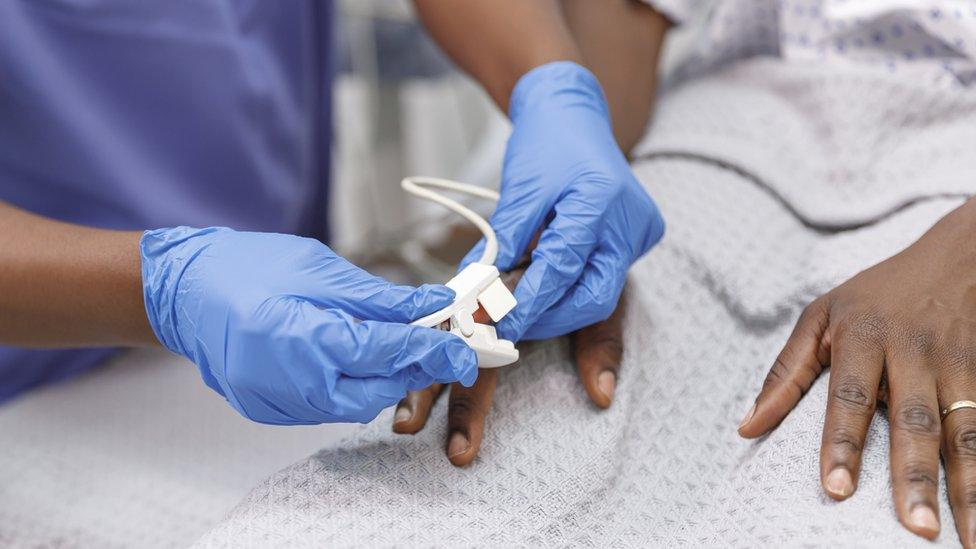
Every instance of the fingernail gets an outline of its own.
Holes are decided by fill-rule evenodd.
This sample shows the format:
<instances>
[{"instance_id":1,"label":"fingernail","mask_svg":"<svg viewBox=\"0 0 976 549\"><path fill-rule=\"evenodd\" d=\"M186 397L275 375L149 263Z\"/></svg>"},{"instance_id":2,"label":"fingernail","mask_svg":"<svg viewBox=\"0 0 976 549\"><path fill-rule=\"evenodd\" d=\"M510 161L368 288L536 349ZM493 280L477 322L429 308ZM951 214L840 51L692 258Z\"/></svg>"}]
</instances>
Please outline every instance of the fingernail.
<instances>
[{"instance_id":1,"label":"fingernail","mask_svg":"<svg viewBox=\"0 0 976 549\"><path fill-rule=\"evenodd\" d=\"M754 415L756 410L756 404L753 405L741 421L738 427L739 429L743 428L747 424L748 424Z\"/></svg>"},{"instance_id":2,"label":"fingernail","mask_svg":"<svg viewBox=\"0 0 976 549\"><path fill-rule=\"evenodd\" d=\"M933 510L926 505L921 504L915 506L912 510L909 517L909 521L912 526L918 529L927 531L931 533L936 533L939 529L939 523Z\"/></svg>"},{"instance_id":3,"label":"fingernail","mask_svg":"<svg viewBox=\"0 0 976 549\"><path fill-rule=\"evenodd\" d=\"M826 488L831 494L840 497L845 498L853 492L853 485L850 473L844 467L839 467L830 472L826 480Z\"/></svg>"},{"instance_id":4,"label":"fingernail","mask_svg":"<svg viewBox=\"0 0 976 549\"><path fill-rule=\"evenodd\" d=\"M394 422L397 423L408 421L412 416L412 412L408 406L401 406L396 410L395 415Z\"/></svg>"},{"instance_id":5,"label":"fingernail","mask_svg":"<svg viewBox=\"0 0 976 549\"><path fill-rule=\"evenodd\" d=\"M448 457L452 458L465 452L471 447L467 438L462 432L453 432L450 438L448 446Z\"/></svg>"},{"instance_id":6,"label":"fingernail","mask_svg":"<svg viewBox=\"0 0 976 549\"><path fill-rule=\"evenodd\" d=\"M610 400L612 400L616 383L616 375L611 371L602 371L598 377L598 389Z\"/></svg>"}]
</instances>

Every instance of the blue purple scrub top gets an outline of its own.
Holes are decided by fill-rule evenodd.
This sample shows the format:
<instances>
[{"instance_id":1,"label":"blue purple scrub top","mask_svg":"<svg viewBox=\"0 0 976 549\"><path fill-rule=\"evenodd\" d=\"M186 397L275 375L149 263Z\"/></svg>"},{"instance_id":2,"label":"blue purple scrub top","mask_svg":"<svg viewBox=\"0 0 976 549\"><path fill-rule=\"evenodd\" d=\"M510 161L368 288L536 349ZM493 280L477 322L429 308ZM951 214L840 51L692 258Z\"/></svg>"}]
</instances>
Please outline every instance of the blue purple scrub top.
<instances>
[{"instance_id":1,"label":"blue purple scrub top","mask_svg":"<svg viewBox=\"0 0 976 549\"><path fill-rule=\"evenodd\" d=\"M135 230L181 225L202 226L222 225L238 229L297 233L327 239L325 218L328 180L334 8L328 0L179 0L153 1L103 0L5 0L0 3L0 200L48 217L96 227ZM103 361L113 350L29 350L0 346L0 402L32 386L70 376Z\"/></svg>"}]
</instances>

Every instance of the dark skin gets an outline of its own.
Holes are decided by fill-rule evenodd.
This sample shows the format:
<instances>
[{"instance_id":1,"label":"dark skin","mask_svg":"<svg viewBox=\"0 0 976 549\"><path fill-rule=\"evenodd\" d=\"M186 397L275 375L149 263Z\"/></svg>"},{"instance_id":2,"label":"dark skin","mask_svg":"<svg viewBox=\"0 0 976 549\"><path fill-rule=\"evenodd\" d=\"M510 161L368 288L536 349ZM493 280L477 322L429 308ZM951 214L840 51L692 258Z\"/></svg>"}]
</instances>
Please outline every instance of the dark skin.
<instances>
[{"instance_id":1,"label":"dark skin","mask_svg":"<svg viewBox=\"0 0 976 549\"><path fill-rule=\"evenodd\" d=\"M913 533L933 540L939 533L938 485L940 453L946 469L949 499L959 537L965 547L976 547L976 409L958 409L941 420L939 411L958 400L976 400L976 242L976 200L970 200L938 222L916 242L898 254L866 270L814 301L805 309L787 343L773 365L754 406L738 429L745 438L759 437L773 429L788 415L826 366L830 367L827 409L820 455L820 475L824 491L835 500L848 499L856 490L867 431L879 402L887 403L891 443L890 452L893 496L899 520Z\"/></svg>"},{"instance_id":2,"label":"dark skin","mask_svg":"<svg viewBox=\"0 0 976 549\"><path fill-rule=\"evenodd\" d=\"M140 232L112 231L89 228L43 218L0 202L0 339L0 343L29 347L58 347L95 345L132 346L156 344L156 339L149 325L143 305L139 250Z\"/></svg>"},{"instance_id":3,"label":"dark skin","mask_svg":"<svg viewBox=\"0 0 976 549\"><path fill-rule=\"evenodd\" d=\"M582 329L572 334L574 356L581 381L591 401L599 408L605 409L610 406L619 373L623 350L622 319L625 313L625 296L623 296L613 314L606 320ZM469 389L458 383L451 384L448 411L448 433L445 451L450 462L459 467L465 466L475 459L483 439L485 421L490 410L494 391L501 368L480 369L476 383ZM398 404L393 427L394 433L415 434L425 426L434 403L443 391L444 385L436 384L423 390L412 392ZM501 276L508 289L514 289L527 267L524 261L513 270ZM474 316L476 323L491 324L491 319L480 307Z\"/></svg>"},{"instance_id":4,"label":"dark skin","mask_svg":"<svg viewBox=\"0 0 976 549\"><path fill-rule=\"evenodd\" d=\"M599 79L609 102L615 136L623 151L628 152L643 133L650 116L655 90L657 62L664 34L669 25L662 16L640 3L624 0L597 2L582 0L524 2L516 0L467 1L470 12L455 17L434 7L453 2L449 0L415 0L418 11L431 34L452 56L459 65L481 81L499 108L506 110L509 95L519 76L532 67L554 60L571 60L586 65ZM581 381L591 401L602 410L611 406L621 363L624 302L622 298L616 310L607 320L582 329L572 334L574 353ZM489 412L500 369L482 369L475 385L469 389L454 383L450 389L448 419L449 428L445 451L451 463L463 467L475 459L483 439L485 420ZM440 384L408 394L398 405L393 427L396 433L413 434L424 428L433 404L444 389ZM510 72L496 59L486 57L479 45L484 40L503 50L515 48L517 41L510 38L514 33L531 41L544 37L539 56L508 64L520 69ZM512 17L514 29L505 21L490 17L503 4L502 13L533 14L538 25L525 30L517 27L522 17ZM514 288L526 267L522 265L502 277L510 289ZM490 322L486 315L477 322ZM479 37L471 41L471 32Z\"/></svg>"},{"instance_id":5,"label":"dark skin","mask_svg":"<svg viewBox=\"0 0 976 549\"><path fill-rule=\"evenodd\" d=\"M670 25L666 19L643 3L632 0L529 0L466 0L460 3L455 0L414 0L417 12L429 33L460 67L477 80L503 112L507 112L509 96L518 78L533 68L552 61L568 60L583 64L595 74L603 87L610 109L615 137L623 152L628 152L643 134L650 116L656 85L656 70L664 36Z\"/></svg>"}]
</instances>

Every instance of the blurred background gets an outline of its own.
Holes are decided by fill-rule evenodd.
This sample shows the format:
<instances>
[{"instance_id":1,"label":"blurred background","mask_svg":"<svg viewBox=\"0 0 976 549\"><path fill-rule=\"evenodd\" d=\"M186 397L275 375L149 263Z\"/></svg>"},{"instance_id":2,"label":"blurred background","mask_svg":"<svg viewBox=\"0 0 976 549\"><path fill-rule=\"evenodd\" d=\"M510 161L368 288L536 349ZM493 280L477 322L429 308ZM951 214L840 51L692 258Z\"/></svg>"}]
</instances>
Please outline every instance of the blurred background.
<instances>
[{"instance_id":1,"label":"blurred background","mask_svg":"<svg viewBox=\"0 0 976 549\"><path fill-rule=\"evenodd\" d=\"M346 0L338 3L340 14L339 72L334 90L335 135L333 155L331 222L334 248L357 263L389 277L409 281L442 281L453 272L454 263L479 234L441 207L409 197L400 188L400 180L407 175L437 176L479 185L497 187L509 127L507 119L475 83L454 68L416 21L409 2L402 0ZM493 204L458 195L458 199L487 216Z\"/></svg>"}]
</instances>

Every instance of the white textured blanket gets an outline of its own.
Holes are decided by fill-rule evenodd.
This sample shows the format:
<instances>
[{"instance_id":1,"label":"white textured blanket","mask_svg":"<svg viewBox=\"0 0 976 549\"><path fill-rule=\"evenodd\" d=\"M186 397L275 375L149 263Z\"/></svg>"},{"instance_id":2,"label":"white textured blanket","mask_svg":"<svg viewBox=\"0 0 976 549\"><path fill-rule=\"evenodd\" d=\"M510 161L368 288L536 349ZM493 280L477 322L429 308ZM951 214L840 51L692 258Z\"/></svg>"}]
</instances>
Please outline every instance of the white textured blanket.
<instances>
[{"instance_id":1,"label":"white textured blanket","mask_svg":"<svg viewBox=\"0 0 976 549\"><path fill-rule=\"evenodd\" d=\"M976 99L940 90L917 106L918 92L896 94L902 83L853 75L781 70L761 60L673 91L659 108L657 122L634 169L661 205L670 227L663 243L633 268L621 380L611 410L598 411L586 400L562 340L525 347L522 363L502 373L479 458L467 469L454 469L443 455L445 400L440 400L425 431L413 437L391 434L389 411L340 450L324 451L278 473L259 485L222 523L198 542L200 546L567 546L888 546L930 545L899 527L891 505L885 420L880 414L871 430L858 492L848 501L836 504L821 494L817 466L826 384L820 380L781 427L760 442L743 441L734 431L804 303L863 268L902 249L976 188ZM942 544L958 544L944 497Z\"/></svg>"}]
</instances>

